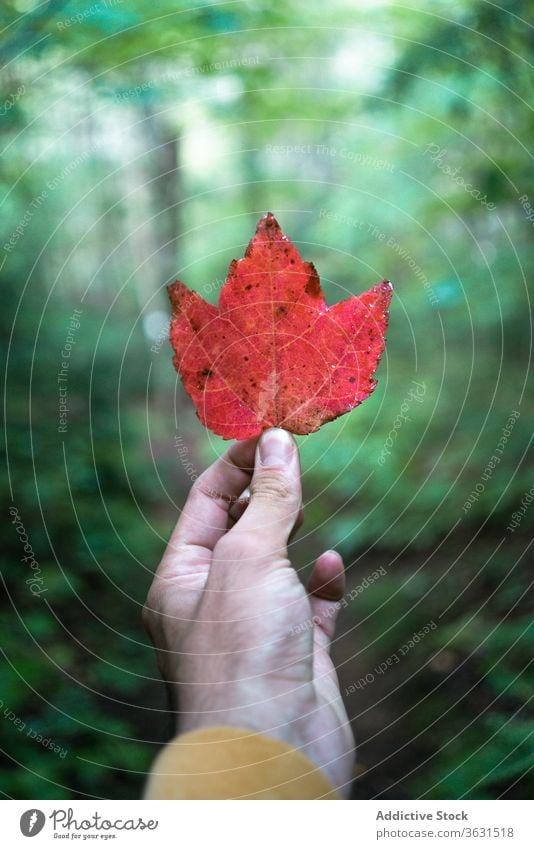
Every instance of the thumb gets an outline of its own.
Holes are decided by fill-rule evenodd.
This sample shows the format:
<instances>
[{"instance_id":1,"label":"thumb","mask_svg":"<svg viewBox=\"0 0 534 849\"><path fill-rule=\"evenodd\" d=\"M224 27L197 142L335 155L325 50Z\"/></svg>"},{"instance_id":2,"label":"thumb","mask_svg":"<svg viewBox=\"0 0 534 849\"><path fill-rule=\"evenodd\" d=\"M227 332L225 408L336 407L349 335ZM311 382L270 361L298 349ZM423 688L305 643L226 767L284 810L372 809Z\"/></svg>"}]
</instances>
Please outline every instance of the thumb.
<instances>
[{"instance_id":1,"label":"thumb","mask_svg":"<svg viewBox=\"0 0 534 849\"><path fill-rule=\"evenodd\" d=\"M250 485L250 502L244 514L227 536L235 538L244 534L257 540L258 548L263 555L284 555L288 539L299 516L301 505L300 465L297 444L288 432L278 428L273 428L264 432L257 443L254 471Z\"/></svg>"}]
</instances>

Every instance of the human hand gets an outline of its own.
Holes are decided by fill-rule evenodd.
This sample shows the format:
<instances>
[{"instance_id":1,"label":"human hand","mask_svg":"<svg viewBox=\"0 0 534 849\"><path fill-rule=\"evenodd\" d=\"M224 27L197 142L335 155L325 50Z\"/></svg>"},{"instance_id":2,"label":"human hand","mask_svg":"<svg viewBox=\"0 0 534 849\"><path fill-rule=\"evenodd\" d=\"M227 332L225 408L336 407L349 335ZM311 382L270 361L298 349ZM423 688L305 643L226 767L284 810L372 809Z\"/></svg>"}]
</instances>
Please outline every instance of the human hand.
<instances>
[{"instance_id":1,"label":"human hand","mask_svg":"<svg viewBox=\"0 0 534 849\"><path fill-rule=\"evenodd\" d=\"M271 428L258 439L237 442L196 480L155 576L144 609L144 624L157 650L158 666L170 689L173 706L179 705L177 733L218 725L246 728L282 740L309 757L326 775L342 795L349 792L354 762L354 741L329 653L337 611L336 601L343 595L345 583L342 558L331 550L318 557L306 591L288 559L287 543L302 520L300 469L297 445L286 431ZM249 487L250 499L241 496Z\"/></svg>"}]
</instances>

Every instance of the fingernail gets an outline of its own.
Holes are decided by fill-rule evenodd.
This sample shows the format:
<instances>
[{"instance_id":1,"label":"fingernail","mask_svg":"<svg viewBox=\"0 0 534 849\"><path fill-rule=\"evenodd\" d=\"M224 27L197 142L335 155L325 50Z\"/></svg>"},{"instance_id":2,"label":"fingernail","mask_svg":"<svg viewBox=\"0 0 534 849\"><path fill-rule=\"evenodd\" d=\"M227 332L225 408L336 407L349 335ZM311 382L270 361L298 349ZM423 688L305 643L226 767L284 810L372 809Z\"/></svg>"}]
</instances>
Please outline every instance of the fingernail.
<instances>
[{"instance_id":1,"label":"fingernail","mask_svg":"<svg viewBox=\"0 0 534 849\"><path fill-rule=\"evenodd\" d=\"M261 435L259 443L259 453L260 461L263 466L272 467L287 465L293 455L295 444L291 436L287 431L278 428L273 428Z\"/></svg>"}]
</instances>

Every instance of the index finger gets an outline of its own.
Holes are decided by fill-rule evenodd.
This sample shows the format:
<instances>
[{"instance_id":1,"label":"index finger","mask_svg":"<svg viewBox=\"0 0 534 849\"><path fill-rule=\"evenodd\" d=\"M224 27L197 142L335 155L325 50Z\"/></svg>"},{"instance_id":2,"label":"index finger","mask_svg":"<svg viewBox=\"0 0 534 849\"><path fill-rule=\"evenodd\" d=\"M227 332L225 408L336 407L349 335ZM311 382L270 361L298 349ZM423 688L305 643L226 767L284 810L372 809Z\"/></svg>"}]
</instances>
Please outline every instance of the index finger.
<instances>
[{"instance_id":1,"label":"index finger","mask_svg":"<svg viewBox=\"0 0 534 849\"><path fill-rule=\"evenodd\" d=\"M183 550L183 546L199 546L211 550L228 528L229 511L250 483L254 467L255 448L258 438L254 438L236 442L206 470L195 481L185 504L180 518L172 534L167 552L172 554L173 547Z\"/></svg>"}]
</instances>

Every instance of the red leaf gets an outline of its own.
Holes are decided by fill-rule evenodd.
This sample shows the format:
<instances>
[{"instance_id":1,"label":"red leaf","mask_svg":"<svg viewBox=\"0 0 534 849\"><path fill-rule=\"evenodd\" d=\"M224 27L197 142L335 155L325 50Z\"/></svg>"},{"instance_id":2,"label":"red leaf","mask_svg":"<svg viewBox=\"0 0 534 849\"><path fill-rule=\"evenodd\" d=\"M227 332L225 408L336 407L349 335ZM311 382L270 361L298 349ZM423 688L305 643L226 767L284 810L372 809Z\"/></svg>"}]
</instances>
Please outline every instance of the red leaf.
<instances>
[{"instance_id":1,"label":"red leaf","mask_svg":"<svg viewBox=\"0 0 534 849\"><path fill-rule=\"evenodd\" d=\"M303 262L295 247L282 231L273 215L269 213L260 220L243 259L231 262L227 280L221 291L218 308L209 304L179 281L168 287L173 310L170 335L175 354L174 363L203 423L221 437L244 439L258 434L268 427L277 426L297 434L307 434L355 407L369 396L376 384L372 377L383 351L392 286L385 280L359 296L353 296L329 308L325 301L316 270L311 263Z\"/></svg>"}]
</instances>

